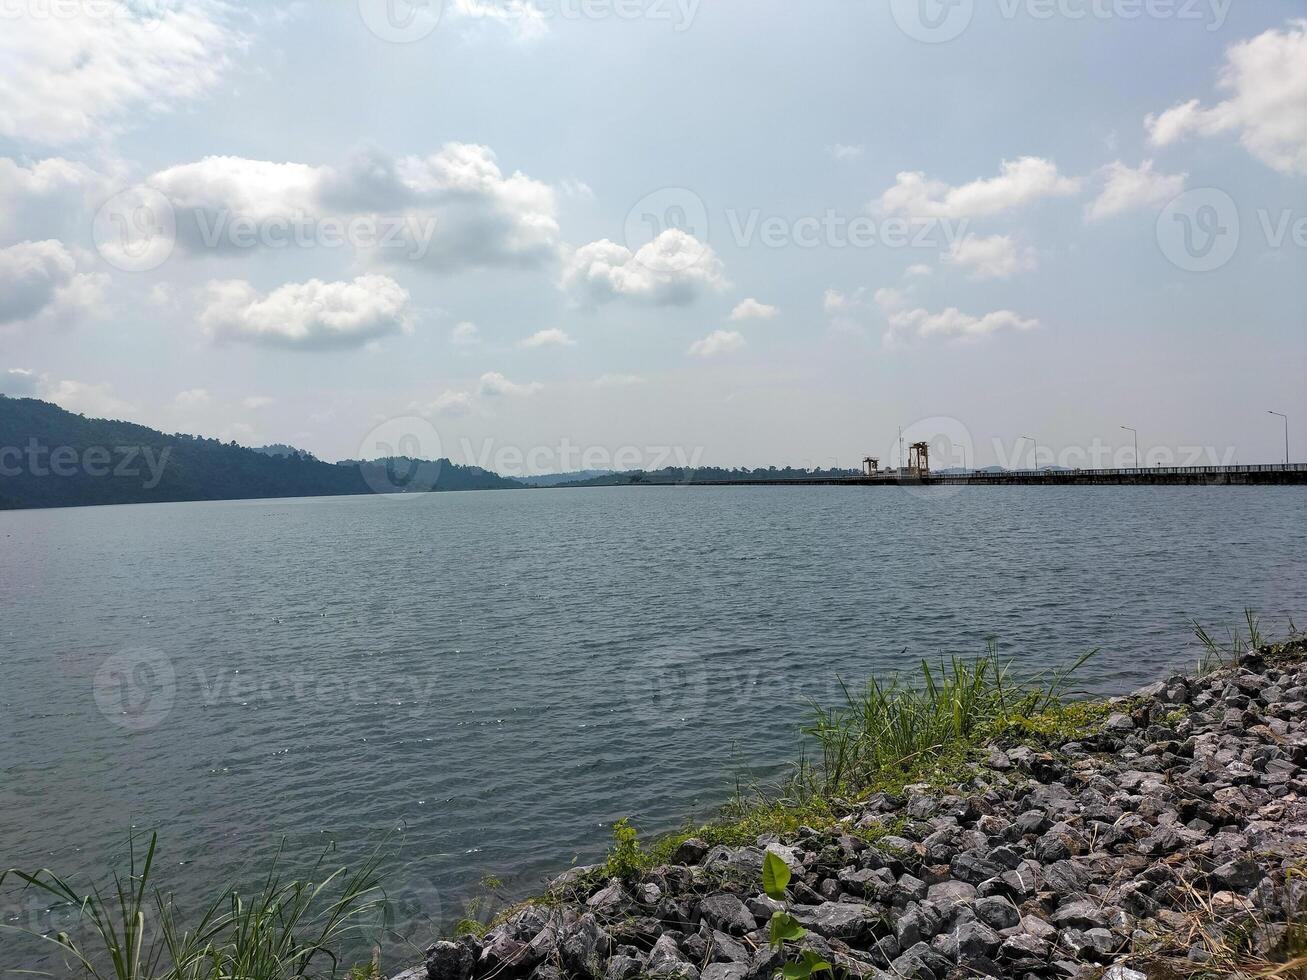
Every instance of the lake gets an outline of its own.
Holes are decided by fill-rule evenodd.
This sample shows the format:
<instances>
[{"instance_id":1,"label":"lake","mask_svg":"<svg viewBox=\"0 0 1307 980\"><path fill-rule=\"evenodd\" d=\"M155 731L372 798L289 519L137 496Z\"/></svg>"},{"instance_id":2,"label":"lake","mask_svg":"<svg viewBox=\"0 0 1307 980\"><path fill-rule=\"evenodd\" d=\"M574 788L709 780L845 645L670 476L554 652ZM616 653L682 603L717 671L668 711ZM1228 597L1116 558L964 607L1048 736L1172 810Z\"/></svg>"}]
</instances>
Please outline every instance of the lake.
<instances>
[{"instance_id":1,"label":"lake","mask_svg":"<svg viewBox=\"0 0 1307 980\"><path fill-rule=\"evenodd\" d=\"M187 905L285 842L295 858L335 840L343 857L357 857L386 840L401 928L419 945L460 914L482 875L498 874L510 896L532 890L544 875L601 855L611 822L629 814L642 831L666 830L721 803L737 778L766 781L797 755L806 699L834 700L837 680L912 667L915 657L981 653L990 638L1023 669L1048 668L1100 647L1082 679L1093 692L1121 693L1198 659L1189 618L1225 630L1253 606L1271 632L1307 619L1307 488L1040 488L648 487L168 504L1 513L0 864L100 872L122 857L131 831L159 829L161 869ZM0 908L5 922L27 926L49 922L38 901Z\"/></svg>"}]
</instances>

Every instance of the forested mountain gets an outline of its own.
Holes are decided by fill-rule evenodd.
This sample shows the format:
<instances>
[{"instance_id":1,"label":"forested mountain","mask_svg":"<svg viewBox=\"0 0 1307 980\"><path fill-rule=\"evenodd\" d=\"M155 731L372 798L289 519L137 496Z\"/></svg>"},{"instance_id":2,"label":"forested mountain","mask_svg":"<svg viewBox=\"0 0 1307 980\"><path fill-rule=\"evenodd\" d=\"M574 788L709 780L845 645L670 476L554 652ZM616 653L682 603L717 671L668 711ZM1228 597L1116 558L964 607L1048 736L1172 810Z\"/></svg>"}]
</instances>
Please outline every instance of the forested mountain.
<instances>
[{"instance_id":1,"label":"forested mountain","mask_svg":"<svg viewBox=\"0 0 1307 980\"><path fill-rule=\"evenodd\" d=\"M422 461L403 459L327 463L307 455L277 455L211 439L182 434L169 434L128 422L86 418L41 400L0 396L0 509L171 501L487 489L519 489L523 485L479 468L456 465L448 460Z\"/></svg>"}]
</instances>

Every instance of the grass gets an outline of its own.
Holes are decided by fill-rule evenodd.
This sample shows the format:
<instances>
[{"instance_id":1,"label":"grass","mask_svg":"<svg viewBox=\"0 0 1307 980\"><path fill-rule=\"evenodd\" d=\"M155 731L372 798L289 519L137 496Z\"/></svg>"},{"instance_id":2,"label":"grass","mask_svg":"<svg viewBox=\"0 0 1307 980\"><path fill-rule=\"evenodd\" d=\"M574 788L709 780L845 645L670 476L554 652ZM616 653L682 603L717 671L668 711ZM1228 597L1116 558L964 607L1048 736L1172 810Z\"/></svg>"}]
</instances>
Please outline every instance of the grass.
<instances>
[{"instance_id":1,"label":"grass","mask_svg":"<svg viewBox=\"0 0 1307 980\"><path fill-rule=\"evenodd\" d=\"M47 869L29 872L13 868L0 873L0 887L10 880L79 912L74 931L36 937L53 946L65 965L62 973L41 975L75 976L91 980L291 980L338 976L343 968L339 951L359 938L385 908L379 877L380 851L356 870L325 868L326 852L314 864L307 879L286 879L279 870L280 851L258 887L246 893L233 885L225 888L187 925L172 898L155 884L157 835L151 835L143 854L132 840L127 875L113 874L111 886L84 891Z\"/></svg>"},{"instance_id":2,"label":"grass","mask_svg":"<svg viewBox=\"0 0 1307 980\"><path fill-rule=\"evenodd\" d=\"M1032 742L1087 735L1105 721L1110 710L1104 703L1075 700L1081 694L1070 686L1075 674L1095 653L1086 653L1063 669L1018 679L1011 665L1001 660L991 643L985 654L969 659L955 658L933 665L926 661L908 678L872 679L859 689L841 683L842 701L833 707L812 705L809 722L801 728L812 754L800 760L789 779L779 788L739 791L715 820L660 837L644 847L627 819L615 825L613 848L592 877L633 879L649 869L669 862L681 843L693 837L712 845L748 846L764 835L789 835L801 827L830 828L859 801L877 792L899 793L916 782L938 787L964 784L975 774L978 750L993 738L1007 737ZM891 823L862 831L846 825L843 830L875 841L900 829Z\"/></svg>"}]
</instances>

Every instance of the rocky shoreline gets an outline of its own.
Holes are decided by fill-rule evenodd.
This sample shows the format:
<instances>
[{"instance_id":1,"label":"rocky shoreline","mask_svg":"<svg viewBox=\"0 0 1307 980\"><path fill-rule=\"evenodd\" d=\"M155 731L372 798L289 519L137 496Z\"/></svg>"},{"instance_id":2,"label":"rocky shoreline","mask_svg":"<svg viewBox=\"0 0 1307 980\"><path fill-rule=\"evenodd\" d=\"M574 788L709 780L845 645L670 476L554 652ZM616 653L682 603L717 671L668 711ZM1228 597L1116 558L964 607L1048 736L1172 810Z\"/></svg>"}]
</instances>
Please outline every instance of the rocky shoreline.
<instances>
[{"instance_id":1,"label":"rocky shoreline","mask_svg":"<svg viewBox=\"0 0 1307 980\"><path fill-rule=\"evenodd\" d=\"M1108 704L1101 720L1073 737L1002 739L982 747L966 778L951 785L911 785L896 793L878 792L852 806L833 824L729 848L686 839L667 864L622 879L604 875L602 867L572 869L551 884L545 897L515 909L483 935L438 942L428 948L426 962L395 980L636 980L770 980L804 948L831 964L837 976L939 980L946 977L1091 978L1294 976L1283 965L1307 956L1307 766L1307 640L1254 651L1203 676L1176 675ZM792 873L784 903L766 897L761 874L767 850L781 857ZM769 941L768 921L782 909L806 929L805 937L778 950Z\"/></svg>"}]
</instances>

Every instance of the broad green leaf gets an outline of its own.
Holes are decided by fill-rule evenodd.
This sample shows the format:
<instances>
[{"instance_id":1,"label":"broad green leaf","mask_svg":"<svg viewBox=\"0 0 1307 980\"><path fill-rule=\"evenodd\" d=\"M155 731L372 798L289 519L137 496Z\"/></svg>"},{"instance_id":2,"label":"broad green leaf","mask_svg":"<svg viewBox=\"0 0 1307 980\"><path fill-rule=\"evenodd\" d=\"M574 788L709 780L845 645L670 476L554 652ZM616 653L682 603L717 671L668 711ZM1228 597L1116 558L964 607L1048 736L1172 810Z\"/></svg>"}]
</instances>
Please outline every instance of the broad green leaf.
<instances>
[{"instance_id":1,"label":"broad green leaf","mask_svg":"<svg viewBox=\"0 0 1307 980\"><path fill-rule=\"evenodd\" d=\"M782 968L780 975L785 980L807 980L811 973L810 969L805 964L799 963L793 964L785 964Z\"/></svg>"},{"instance_id":2,"label":"broad green leaf","mask_svg":"<svg viewBox=\"0 0 1307 980\"><path fill-rule=\"evenodd\" d=\"M773 945L788 941L795 941L806 935L806 930L789 914L782 912L777 912L772 916L770 930L770 938Z\"/></svg>"},{"instance_id":3,"label":"broad green leaf","mask_svg":"<svg viewBox=\"0 0 1307 980\"><path fill-rule=\"evenodd\" d=\"M832 970L831 964L823 959L814 951L804 949L802 955L802 964L809 975L815 973L824 971L828 972Z\"/></svg>"},{"instance_id":4,"label":"broad green leaf","mask_svg":"<svg viewBox=\"0 0 1307 980\"><path fill-rule=\"evenodd\" d=\"M763 886L767 895L774 900L783 901L785 897L785 890L791 878L791 873L784 860L772 851L766 851L764 859L762 873Z\"/></svg>"}]
</instances>

